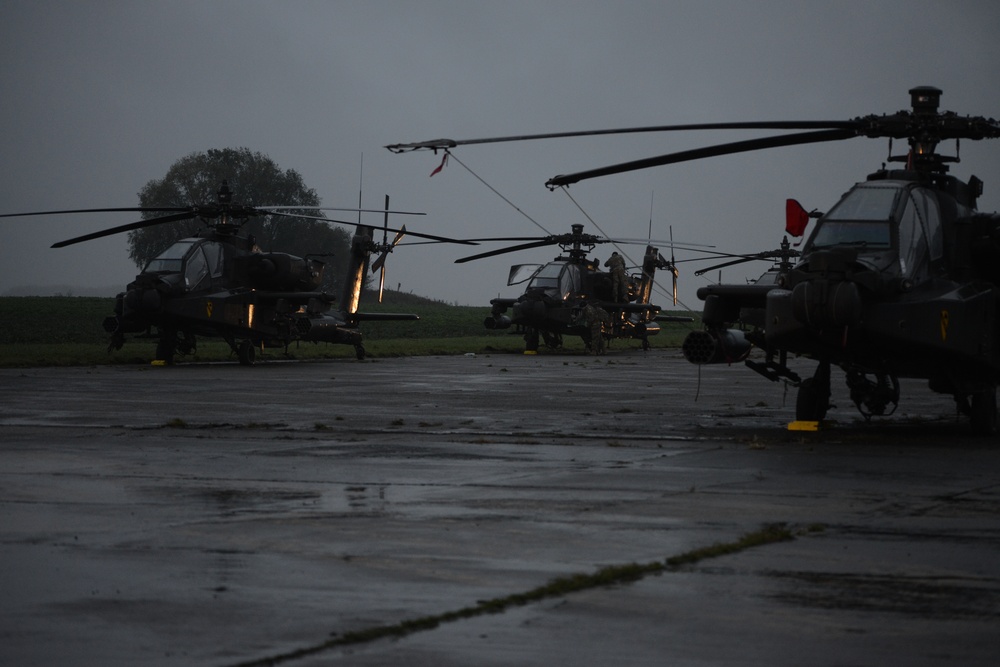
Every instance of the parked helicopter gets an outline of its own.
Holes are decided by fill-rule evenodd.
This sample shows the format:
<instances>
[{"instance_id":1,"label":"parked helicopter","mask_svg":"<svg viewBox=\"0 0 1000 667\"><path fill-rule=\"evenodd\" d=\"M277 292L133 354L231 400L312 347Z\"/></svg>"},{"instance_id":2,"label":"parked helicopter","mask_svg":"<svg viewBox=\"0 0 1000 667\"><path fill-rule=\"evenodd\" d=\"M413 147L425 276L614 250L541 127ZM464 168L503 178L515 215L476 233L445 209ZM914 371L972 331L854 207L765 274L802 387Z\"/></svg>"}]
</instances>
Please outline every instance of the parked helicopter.
<instances>
[{"instance_id":1,"label":"parked helicopter","mask_svg":"<svg viewBox=\"0 0 1000 667\"><path fill-rule=\"evenodd\" d=\"M4 217L103 212L149 212L166 214L54 243L55 248L164 223L197 218L207 226L195 236L176 241L148 263L139 275L117 296L114 315L105 319L103 327L111 336L109 351L122 348L127 333L157 339L156 360L172 364L175 354L192 354L196 349L196 336L220 337L228 343L242 365L254 365L258 348L287 346L294 341L321 342L353 345L358 359L366 357L359 325L361 321L419 319L414 313L366 313L358 310L361 292L372 253L380 253L371 269L384 271L385 258L406 234L439 242L472 243L388 227L388 195L384 210L362 209L337 209L297 206L246 206L232 201L233 194L226 180L222 182L216 203L176 208L120 208L65 210L0 215ZM382 212L385 220L381 228L356 223L351 242L347 273L338 298L320 290L325 263L314 257L299 257L279 252L260 252L253 238L238 233L250 217L268 215L313 219L342 224L355 224L290 211L295 209ZM380 228L384 236L381 244L373 239ZM387 231L397 232L393 241L387 241ZM407 211L394 214L423 215Z\"/></svg>"},{"instance_id":2,"label":"parked helicopter","mask_svg":"<svg viewBox=\"0 0 1000 667\"><path fill-rule=\"evenodd\" d=\"M601 341L592 340L591 325L586 320L587 305L599 308L598 317L608 316L602 328L604 339L620 338L641 340L643 349L649 349L648 337L660 331L659 321L690 321L692 319L658 315L660 307L650 303L656 268L671 270L676 295L676 270L673 263L663 258L655 246L647 245L638 273L626 274L617 294L612 272L601 271L599 260L587 256L599 243L633 243L583 233L583 224L572 224L571 233L541 237L514 237L469 239L474 242L497 241L527 241L520 244L461 258L455 263L461 263L512 252L551 245L559 245L561 254L546 264L524 264L511 266L507 286L526 284L525 292L517 298L496 298L491 300L491 314L484 319L485 328L493 330L515 327L526 341L525 354L537 353L540 337L549 348L562 347L564 335L580 336L590 351L603 349Z\"/></svg>"},{"instance_id":3,"label":"parked helicopter","mask_svg":"<svg viewBox=\"0 0 1000 667\"><path fill-rule=\"evenodd\" d=\"M966 182L948 174L949 163L958 163L958 141L1000 138L1000 124L995 119L938 111L942 90L924 85L910 89L911 110L839 121L800 121L709 123L459 141L446 140L391 146L389 150L445 149L464 143L652 131L732 129L808 130L700 148L554 177L545 184L552 189L596 177L711 157L778 147L841 140L860 136L890 139L888 162L902 164L902 169L880 169L852 187L831 210L820 216L795 265L769 272L753 285L712 285L700 289L705 330L691 333L684 344L686 357L694 363L729 363L746 359L753 345L762 349L766 360L748 365L770 380L785 379L798 386L796 419L807 423L822 420L829 411L831 366L844 369L852 399L865 417L890 414L899 401L899 377L927 379L931 390L952 395L977 432L994 433L997 429L996 387L1000 377L1000 284L1000 216L975 209L984 183L973 175ZM813 377L802 379L787 365L789 354L811 358L819 362ZM802 232L810 214L794 208L789 233ZM955 139L955 156L937 153L939 142ZM905 139L910 150L894 156L891 139Z\"/></svg>"}]
</instances>

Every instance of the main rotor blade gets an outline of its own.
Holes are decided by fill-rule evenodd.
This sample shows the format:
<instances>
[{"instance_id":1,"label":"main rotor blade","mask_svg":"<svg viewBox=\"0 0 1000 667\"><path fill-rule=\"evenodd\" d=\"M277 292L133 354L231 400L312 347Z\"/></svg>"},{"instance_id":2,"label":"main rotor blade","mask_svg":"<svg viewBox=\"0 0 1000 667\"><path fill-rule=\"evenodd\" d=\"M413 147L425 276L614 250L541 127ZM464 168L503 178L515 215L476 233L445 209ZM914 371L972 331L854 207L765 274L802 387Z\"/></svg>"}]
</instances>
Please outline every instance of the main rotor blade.
<instances>
[{"instance_id":1,"label":"main rotor blade","mask_svg":"<svg viewBox=\"0 0 1000 667\"><path fill-rule=\"evenodd\" d=\"M735 259L728 262L718 264L694 271L694 275L699 276L710 271L752 261L764 259L760 257L745 257L743 258Z\"/></svg>"},{"instance_id":2,"label":"main rotor blade","mask_svg":"<svg viewBox=\"0 0 1000 667\"><path fill-rule=\"evenodd\" d=\"M397 215L426 215L426 212L415 212L380 209L346 208L337 208L314 206L254 206L253 208L258 210L271 212L289 210L289 211L298 210L330 211L349 212L391 213Z\"/></svg>"},{"instance_id":3,"label":"main rotor blade","mask_svg":"<svg viewBox=\"0 0 1000 667\"><path fill-rule=\"evenodd\" d=\"M552 178L546 184L550 189L597 177L704 158L778 147L841 140L858 136L858 131L851 129L829 129L820 131L785 135L780 135L716 145L633 161L566 175L560 175Z\"/></svg>"},{"instance_id":4,"label":"main rotor blade","mask_svg":"<svg viewBox=\"0 0 1000 667\"><path fill-rule=\"evenodd\" d=\"M589 136L676 131L702 130L749 129L784 129L791 130L847 128L854 128L858 124L853 121L752 121L750 122L730 122L687 124L639 127L537 134L458 140L444 138L421 142L386 145L387 149L395 153L409 152L419 150L438 150L464 145Z\"/></svg>"},{"instance_id":5,"label":"main rotor blade","mask_svg":"<svg viewBox=\"0 0 1000 667\"><path fill-rule=\"evenodd\" d=\"M794 250L780 250L766 251L758 253L742 255L738 254L731 254L730 257L736 258L731 261L711 266L695 271L694 275L700 276L707 272L721 268L751 261L765 260L788 259L801 256L801 252ZM701 258L703 262L705 258Z\"/></svg>"},{"instance_id":6,"label":"main rotor blade","mask_svg":"<svg viewBox=\"0 0 1000 667\"><path fill-rule=\"evenodd\" d=\"M497 237L481 238L465 239L474 242L492 242L515 241L533 241L550 240L554 242L554 236L543 236L521 237L515 237Z\"/></svg>"},{"instance_id":7,"label":"main rotor blade","mask_svg":"<svg viewBox=\"0 0 1000 667\"><path fill-rule=\"evenodd\" d=\"M52 244L51 248L59 248L78 243L120 233L171 222L179 221L189 219L196 217L196 213L189 210L187 212L139 221L111 228Z\"/></svg>"},{"instance_id":8,"label":"main rotor blade","mask_svg":"<svg viewBox=\"0 0 1000 667\"><path fill-rule=\"evenodd\" d=\"M118 212L170 212L191 211L193 207L127 207L125 208L109 208L87 209L61 210L20 213L6 214L0 214L0 217L21 217L64 214L89 213Z\"/></svg>"},{"instance_id":9,"label":"main rotor blade","mask_svg":"<svg viewBox=\"0 0 1000 667\"><path fill-rule=\"evenodd\" d=\"M474 242L538 241L555 244L572 244L575 240L572 234L562 234L542 237L496 237L464 239ZM665 244L669 242L663 240L639 238L619 238L595 237L591 236L585 239L580 239L582 243L589 244L618 243L632 245ZM697 250L701 248L714 248L714 245L693 243L675 243L674 247L686 250Z\"/></svg>"},{"instance_id":10,"label":"main rotor blade","mask_svg":"<svg viewBox=\"0 0 1000 667\"><path fill-rule=\"evenodd\" d=\"M455 263L462 263L507 253L539 247L558 244L558 240L548 240L548 239L495 250L471 256L465 257L455 260Z\"/></svg>"},{"instance_id":11,"label":"main rotor blade","mask_svg":"<svg viewBox=\"0 0 1000 667\"><path fill-rule=\"evenodd\" d=\"M386 230L397 232L405 232L407 235L430 239L441 242L464 244L465 245L477 245L475 242L466 240L456 239L440 236L389 227ZM304 215L305 214L284 213L277 211L273 211L272 214L288 217L309 219L338 224L357 226L356 222L343 221L324 217Z\"/></svg>"},{"instance_id":12,"label":"main rotor blade","mask_svg":"<svg viewBox=\"0 0 1000 667\"><path fill-rule=\"evenodd\" d=\"M120 212L176 212L191 211L199 207L191 206L183 207L129 207L59 210L4 214L0 214L0 218L13 217L24 217L48 215L89 213ZM386 213L386 209L335 208L311 206L268 206L240 207L233 205L240 210L257 210L272 213L284 210L299 210ZM387 212L398 215L427 215L423 212L396 211ZM223 210L220 206L218 210Z\"/></svg>"}]
</instances>

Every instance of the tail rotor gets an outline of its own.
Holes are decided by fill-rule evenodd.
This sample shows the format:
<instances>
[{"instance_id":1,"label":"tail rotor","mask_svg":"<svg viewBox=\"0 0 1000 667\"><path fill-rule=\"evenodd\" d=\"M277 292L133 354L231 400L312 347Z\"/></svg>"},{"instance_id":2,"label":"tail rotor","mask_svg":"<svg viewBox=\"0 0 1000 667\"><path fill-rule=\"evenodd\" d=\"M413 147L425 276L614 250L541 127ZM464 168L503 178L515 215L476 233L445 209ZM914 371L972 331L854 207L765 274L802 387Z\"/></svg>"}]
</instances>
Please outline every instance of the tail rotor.
<instances>
[{"instance_id":1,"label":"tail rotor","mask_svg":"<svg viewBox=\"0 0 1000 667\"><path fill-rule=\"evenodd\" d=\"M382 303L385 280L385 264L387 256L402 239L405 235L406 228L404 224L397 233L390 244L387 239L388 225L389 201L389 195L385 195L385 208L383 228L383 240L378 249L382 252L371 265L372 272L379 271L380 275L379 282L379 292L378 301Z\"/></svg>"}]
</instances>

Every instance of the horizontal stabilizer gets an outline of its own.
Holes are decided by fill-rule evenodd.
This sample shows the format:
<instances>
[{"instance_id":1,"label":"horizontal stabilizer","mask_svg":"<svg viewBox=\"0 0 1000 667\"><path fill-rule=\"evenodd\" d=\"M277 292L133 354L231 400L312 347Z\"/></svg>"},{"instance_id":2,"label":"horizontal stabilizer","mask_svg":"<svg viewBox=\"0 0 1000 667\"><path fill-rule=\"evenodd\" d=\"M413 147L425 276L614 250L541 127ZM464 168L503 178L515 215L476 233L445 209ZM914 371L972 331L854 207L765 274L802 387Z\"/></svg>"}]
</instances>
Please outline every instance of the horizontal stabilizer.
<instances>
[{"instance_id":1,"label":"horizontal stabilizer","mask_svg":"<svg viewBox=\"0 0 1000 667\"><path fill-rule=\"evenodd\" d=\"M375 313L355 312L349 316L356 321L386 321L409 320L419 320L419 315L410 313L385 313L379 312Z\"/></svg>"}]
</instances>

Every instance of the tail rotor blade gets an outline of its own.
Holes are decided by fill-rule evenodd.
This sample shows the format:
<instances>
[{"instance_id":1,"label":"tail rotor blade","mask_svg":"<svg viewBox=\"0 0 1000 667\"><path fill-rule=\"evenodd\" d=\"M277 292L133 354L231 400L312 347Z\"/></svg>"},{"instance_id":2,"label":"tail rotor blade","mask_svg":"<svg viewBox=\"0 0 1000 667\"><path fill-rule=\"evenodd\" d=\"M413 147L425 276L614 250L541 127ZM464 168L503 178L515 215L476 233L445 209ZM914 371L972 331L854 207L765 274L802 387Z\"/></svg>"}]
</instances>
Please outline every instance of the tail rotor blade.
<instances>
[{"instance_id":1,"label":"tail rotor blade","mask_svg":"<svg viewBox=\"0 0 1000 667\"><path fill-rule=\"evenodd\" d=\"M394 247L403 239L406 233L405 223L396 234L392 243L391 246Z\"/></svg>"}]
</instances>

